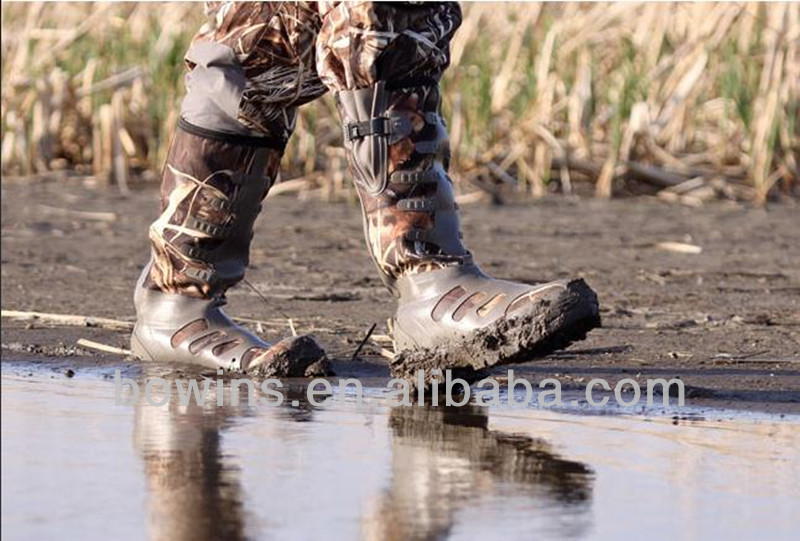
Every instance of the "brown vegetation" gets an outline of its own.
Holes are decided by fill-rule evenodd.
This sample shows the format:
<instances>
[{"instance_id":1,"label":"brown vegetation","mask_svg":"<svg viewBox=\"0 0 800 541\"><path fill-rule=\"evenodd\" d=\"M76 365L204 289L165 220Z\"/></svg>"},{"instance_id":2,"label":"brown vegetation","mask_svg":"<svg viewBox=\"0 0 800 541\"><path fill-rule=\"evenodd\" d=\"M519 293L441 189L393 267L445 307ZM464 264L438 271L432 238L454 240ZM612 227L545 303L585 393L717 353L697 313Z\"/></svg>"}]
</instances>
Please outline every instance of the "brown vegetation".
<instances>
[{"instance_id":1,"label":"brown vegetation","mask_svg":"<svg viewBox=\"0 0 800 541\"><path fill-rule=\"evenodd\" d=\"M464 4L465 21L453 44L453 63L444 80L444 106L454 150L454 179L467 200L518 192L538 197L552 191L571 192L585 186L602 198L629 191L657 191L665 198L695 205L720 196L762 202L781 193L797 192L800 164L800 4L630 4L494 4ZM164 155L182 92L183 52L203 17L200 5L183 3L61 4L2 4L2 169L4 176L79 174L100 184L115 183L125 191L130 181L153 181ZM340 143L341 133L330 95L304 108L284 162L284 177L297 179L283 188L326 197L352 197Z\"/></svg>"}]
</instances>

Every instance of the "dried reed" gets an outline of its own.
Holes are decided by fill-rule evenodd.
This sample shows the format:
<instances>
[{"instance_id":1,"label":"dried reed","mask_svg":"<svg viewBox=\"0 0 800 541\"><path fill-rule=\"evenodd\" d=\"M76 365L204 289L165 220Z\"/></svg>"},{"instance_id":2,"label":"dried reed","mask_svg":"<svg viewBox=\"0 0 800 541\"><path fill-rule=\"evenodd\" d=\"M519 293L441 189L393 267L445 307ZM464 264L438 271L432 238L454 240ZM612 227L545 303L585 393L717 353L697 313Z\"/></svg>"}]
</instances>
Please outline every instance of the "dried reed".
<instances>
[{"instance_id":1,"label":"dried reed","mask_svg":"<svg viewBox=\"0 0 800 541\"><path fill-rule=\"evenodd\" d=\"M718 196L762 202L781 193L796 193L800 168L800 4L661 3L561 4L464 4L465 20L452 46L452 66L444 80L444 109L451 131L454 179L460 192L483 190L495 198L510 191L539 197L554 190L569 193L587 186L602 198L629 191L660 192L663 198L696 205ZM127 191L129 183L155 180L173 128L182 90L183 54L203 15L197 4L175 3L2 4L2 170L5 175L77 174ZM353 197L340 144L341 133L329 96L303 109L284 160L283 179L299 179L285 190L326 198Z\"/></svg>"}]
</instances>

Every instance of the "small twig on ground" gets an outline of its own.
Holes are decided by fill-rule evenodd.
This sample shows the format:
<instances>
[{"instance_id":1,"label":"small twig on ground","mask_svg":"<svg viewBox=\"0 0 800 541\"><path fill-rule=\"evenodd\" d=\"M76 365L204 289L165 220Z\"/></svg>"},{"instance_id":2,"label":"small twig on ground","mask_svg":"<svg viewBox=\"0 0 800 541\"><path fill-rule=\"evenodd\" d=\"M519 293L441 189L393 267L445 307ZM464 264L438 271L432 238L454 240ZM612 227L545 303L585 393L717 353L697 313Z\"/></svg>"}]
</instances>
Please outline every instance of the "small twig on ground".
<instances>
[{"instance_id":1,"label":"small twig on ground","mask_svg":"<svg viewBox=\"0 0 800 541\"><path fill-rule=\"evenodd\" d=\"M364 337L357 347L352 355L351 360L355 360L363 347L371 336L377 325L377 323L373 323Z\"/></svg>"},{"instance_id":2,"label":"small twig on ground","mask_svg":"<svg viewBox=\"0 0 800 541\"><path fill-rule=\"evenodd\" d=\"M263 296L281 300L321 301L328 301L337 302L350 301L358 299L358 295L348 291L344 291L338 292L334 291L329 293L310 293L288 294L278 294L268 293Z\"/></svg>"},{"instance_id":3,"label":"small twig on ground","mask_svg":"<svg viewBox=\"0 0 800 541\"><path fill-rule=\"evenodd\" d=\"M104 352L118 354L127 356L131 355L131 351L126 349L116 347L92 341L87 339L82 338L77 340L76 344L81 347L92 349Z\"/></svg>"},{"instance_id":4,"label":"small twig on ground","mask_svg":"<svg viewBox=\"0 0 800 541\"><path fill-rule=\"evenodd\" d=\"M29 322L36 321L48 324L65 326L94 327L115 330L124 330L129 331L133 329L134 323L106 318L68 314L57 314L29 311L3 310L0 313L0 317L5 318Z\"/></svg>"},{"instance_id":5,"label":"small twig on ground","mask_svg":"<svg viewBox=\"0 0 800 541\"><path fill-rule=\"evenodd\" d=\"M390 360L394 360L395 356L395 353L385 348L381 348L380 352L381 356L382 356Z\"/></svg>"},{"instance_id":6,"label":"small twig on ground","mask_svg":"<svg viewBox=\"0 0 800 541\"><path fill-rule=\"evenodd\" d=\"M271 327L284 325L284 319L273 318L272 320L265 320L243 317L231 317L232 320L238 323L246 323L253 324L259 326L271 326Z\"/></svg>"},{"instance_id":7,"label":"small twig on ground","mask_svg":"<svg viewBox=\"0 0 800 541\"><path fill-rule=\"evenodd\" d=\"M230 318L235 322L240 323L252 324L257 326L266 327L284 327L288 319L276 318L270 318L266 320L235 316ZM321 327L314 324L313 321L310 320L305 324L311 326L312 330L316 332L322 332L335 333L337 330L326 327ZM298 318L291 318L292 326L294 326L296 322L293 320ZM309 319L307 318L299 318L301 319Z\"/></svg>"},{"instance_id":8,"label":"small twig on ground","mask_svg":"<svg viewBox=\"0 0 800 541\"><path fill-rule=\"evenodd\" d=\"M668 251L687 254L698 254L702 253L702 247L696 245L685 243L666 241L668 242L660 242L655 244L656 248Z\"/></svg>"},{"instance_id":9,"label":"small twig on ground","mask_svg":"<svg viewBox=\"0 0 800 541\"><path fill-rule=\"evenodd\" d=\"M274 288L267 287L265 291L257 288L247 280L242 281L270 307L269 299L280 300L322 301L345 302L359 299L359 292L351 290L332 290L328 288L310 288L304 289L295 293L280 293L274 292ZM361 288L369 290L374 288Z\"/></svg>"},{"instance_id":10,"label":"small twig on ground","mask_svg":"<svg viewBox=\"0 0 800 541\"><path fill-rule=\"evenodd\" d=\"M113 222L117 220L117 214L113 212L97 212L81 211L40 204L36 206L43 211L67 217L78 218L92 221Z\"/></svg>"}]
</instances>

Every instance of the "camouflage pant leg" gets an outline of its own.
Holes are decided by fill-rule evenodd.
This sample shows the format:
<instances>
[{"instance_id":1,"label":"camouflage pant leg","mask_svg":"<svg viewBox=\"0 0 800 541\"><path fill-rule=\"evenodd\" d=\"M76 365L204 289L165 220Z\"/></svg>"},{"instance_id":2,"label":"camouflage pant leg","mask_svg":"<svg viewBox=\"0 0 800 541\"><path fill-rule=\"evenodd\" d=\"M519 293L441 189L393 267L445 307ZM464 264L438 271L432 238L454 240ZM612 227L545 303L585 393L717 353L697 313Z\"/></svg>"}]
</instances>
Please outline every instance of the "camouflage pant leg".
<instances>
[{"instance_id":1,"label":"camouflage pant leg","mask_svg":"<svg viewBox=\"0 0 800 541\"><path fill-rule=\"evenodd\" d=\"M210 46L221 46L233 52L234 60L228 79L236 79L238 110L234 116L244 127L261 134L289 135L293 125L295 108L320 96L328 89L335 91L369 87L379 80L393 80L419 76L439 77L449 63L449 42L462 20L458 3L444 2L372 2L360 1L340 2L225 2L206 2L207 22L195 36L186 60L193 73L188 76L188 89L215 83L201 73L210 65L219 65L218 51Z\"/></svg>"},{"instance_id":2,"label":"camouflage pant leg","mask_svg":"<svg viewBox=\"0 0 800 541\"><path fill-rule=\"evenodd\" d=\"M376 82L426 76L438 79L449 64L450 58L449 43L461 22L461 10L456 2L384 2L357 1L353 2L324 2L320 4L322 24L317 41L316 54L317 73L331 91L351 90L373 86Z\"/></svg>"},{"instance_id":3,"label":"camouflage pant leg","mask_svg":"<svg viewBox=\"0 0 800 541\"><path fill-rule=\"evenodd\" d=\"M208 19L195 36L185 59L192 71L187 76L188 96L183 105L182 116L190 121L195 106L191 99L193 92L206 99L206 93L214 93L213 99L219 100L220 88L229 90L230 98L223 106L227 113L251 133L289 138L293 128L297 107L325 94L326 88L316 73L315 46L321 23L317 4L313 2L207 2L205 8ZM220 76L215 68L224 67L224 75ZM226 56L221 62L219 55Z\"/></svg>"}]
</instances>

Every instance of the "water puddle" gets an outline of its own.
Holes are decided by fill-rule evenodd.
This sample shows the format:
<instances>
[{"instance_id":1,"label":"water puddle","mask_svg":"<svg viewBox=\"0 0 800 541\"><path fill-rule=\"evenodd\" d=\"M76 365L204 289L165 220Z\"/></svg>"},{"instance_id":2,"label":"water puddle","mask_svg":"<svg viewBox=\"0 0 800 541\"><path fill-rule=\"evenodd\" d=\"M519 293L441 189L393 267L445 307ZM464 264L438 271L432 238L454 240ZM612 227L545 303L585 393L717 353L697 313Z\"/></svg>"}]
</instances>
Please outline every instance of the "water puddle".
<instances>
[{"instance_id":1,"label":"water puddle","mask_svg":"<svg viewBox=\"0 0 800 541\"><path fill-rule=\"evenodd\" d=\"M478 539L617 538L624 535L651 538L742 538L795 539L800 517L800 417L747 416L731 412L676 422L670 416L588 415L547 410L500 407L386 407L374 388L360 406L349 400L318 408L306 403L302 387L293 388L283 407L180 406L174 397L166 406L114 406L113 369L100 369L68 378L60 371L39 370L3 362L2 387L2 534L10 539L72 538L233 539Z\"/></svg>"}]
</instances>

